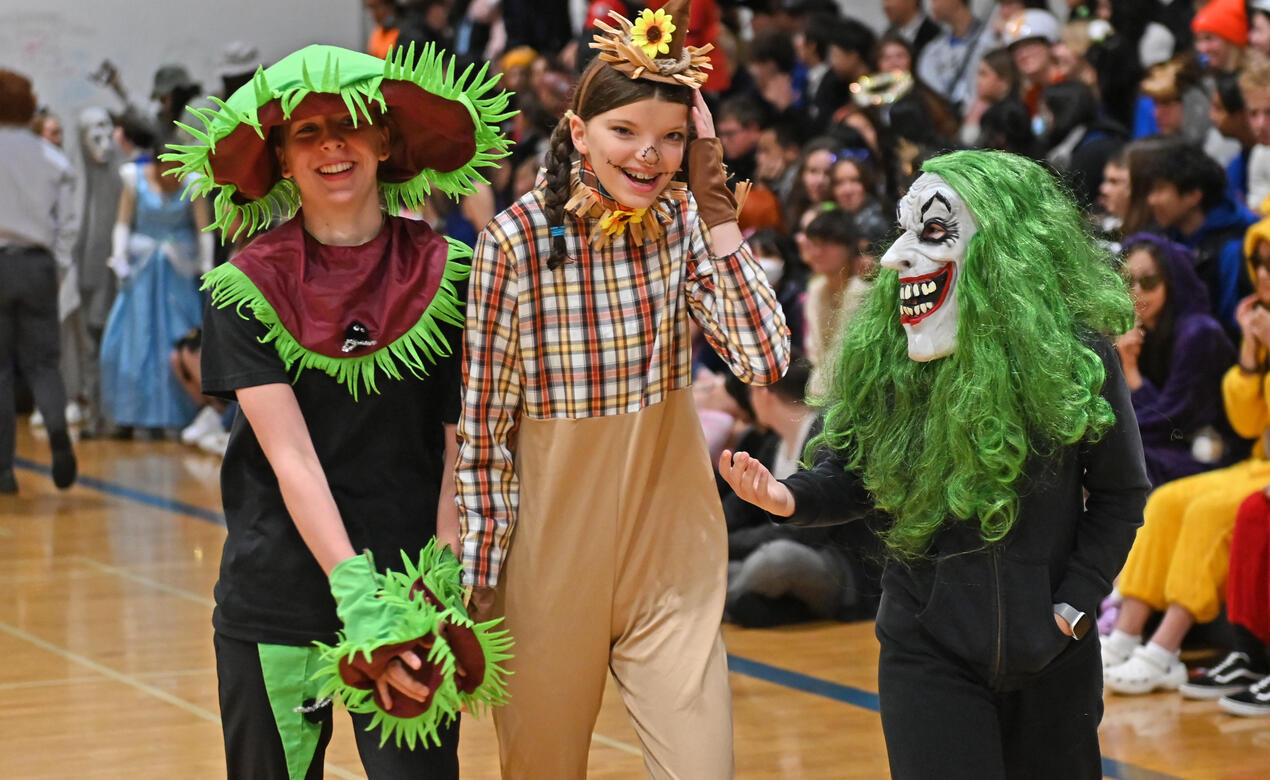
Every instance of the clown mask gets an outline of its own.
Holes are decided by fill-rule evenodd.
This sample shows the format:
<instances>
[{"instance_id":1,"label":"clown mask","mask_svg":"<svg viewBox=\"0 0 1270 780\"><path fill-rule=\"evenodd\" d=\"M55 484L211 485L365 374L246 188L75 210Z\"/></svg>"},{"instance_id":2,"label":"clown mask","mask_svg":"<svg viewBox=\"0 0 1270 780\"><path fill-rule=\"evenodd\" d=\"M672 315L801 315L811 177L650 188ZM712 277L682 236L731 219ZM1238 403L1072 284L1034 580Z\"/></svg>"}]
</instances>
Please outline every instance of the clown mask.
<instances>
[{"instance_id":1,"label":"clown mask","mask_svg":"<svg viewBox=\"0 0 1270 780\"><path fill-rule=\"evenodd\" d=\"M87 159L98 164L103 164L108 161L111 148L113 144L112 135L114 127L106 110L98 107L90 107L84 109L79 116L79 124L81 136L81 147Z\"/></svg>"},{"instance_id":2,"label":"clown mask","mask_svg":"<svg viewBox=\"0 0 1270 780\"><path fill-rule=\"evenodd\" d=\"M880 260L883 267L898 271L900 287L900 320L908 339L908 352L911 359L924 362L947 356L956 349L959 315L957 292L970 240L977 229L973 216L963 199L938 175L925 173L916 180L899 205L898 216L903 233Z\"/></svg>"}]
</instances>

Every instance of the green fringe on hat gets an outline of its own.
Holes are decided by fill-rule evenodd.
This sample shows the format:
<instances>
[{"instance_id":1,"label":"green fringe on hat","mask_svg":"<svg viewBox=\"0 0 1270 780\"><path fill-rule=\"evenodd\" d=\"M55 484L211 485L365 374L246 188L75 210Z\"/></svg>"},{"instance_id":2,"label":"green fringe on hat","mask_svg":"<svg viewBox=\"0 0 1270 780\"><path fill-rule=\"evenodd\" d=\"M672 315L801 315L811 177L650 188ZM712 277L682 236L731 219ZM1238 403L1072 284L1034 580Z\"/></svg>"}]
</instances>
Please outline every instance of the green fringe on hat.
<instances>
[{"instance_id":1,"label":"green fringe on hat","mask_svg":"<svg viewBox=\"0 0 1270 780\"><path fill-rule=\"evenodd\" d=\"M192 107L188 110L204 125L200 129L178 122L199 144L169 144L172 151L159 156L161 160L178 162L180 166L169 173L187 181L183 197L207 196L215 189L219 189L213 200L215 220L207 229L220 229L223 241L229 238L230 228L238 221L232 239L266 228L276 218L289 218L299 207L299 193L290 179L280 179L264 197L243 203L234 202L235 185L215 183L209 159L217 144L243 123L253 127L262 140L265 136L256 112L272 100L279 100L285 118L311 93L340 94L355 123L360 116L372 122L368 102L375 102L386 112L388 108L379 88L383 80L408 81L437 96L462 103L471 114L475 127L475 154L466 164L448 173L426 169L403 183L379 182L379 189L388 213L396 215L402 207L417 210L434 187L452 198L475 192L474 181L488 182L477 169L497 165L497 161L509 155L509 140L499 132L498 124L517 114L508 110L509 94L504 91L487 96L502 76L498 74L487 78L489 62L473 75L474 64L457 74L456 59L428 42L415 62L413 42L408 49L395 49L384 62L383 74L351 80L341 76L336 47L309 47L317 50L327 49L324 68L315 78L308 68L308 60L302 60L300 83L277 89L270 85L265 68L257 69L249 90L244 87L226 102L211 95L217 109Z\"/></svg>"},{"instance_id":2,"label":"green fringe on hat","mask_svg":"<svg viewBox=\"0 0 1270 780\"><path fill-rule=\"evenodd\" d=\"M211 304L220 308L232 306L246 319L241 307L249 307L254 317L269 330L262 339L263 343L273 343L288 372L295 366L296 378L303 369L316 368L345 385L356 401L361 389L377 394L376 371L396 380L402 379L401 365L417 378L429 375L428 367L440 357L449 357L452 351L441 328L442 323L462 327L466 322L455 284L469 276L470 268L464 261L471 257L473 251L460 241L446 237L449 249L441 281L432 301L416 323L401 336L389 344L367 354L344 358L333 357L315 352L303 346L285 329L273 307L247 275L231 263L226 263L204 274L201 290L210 290Z\"/></svg>"}]
</instances>

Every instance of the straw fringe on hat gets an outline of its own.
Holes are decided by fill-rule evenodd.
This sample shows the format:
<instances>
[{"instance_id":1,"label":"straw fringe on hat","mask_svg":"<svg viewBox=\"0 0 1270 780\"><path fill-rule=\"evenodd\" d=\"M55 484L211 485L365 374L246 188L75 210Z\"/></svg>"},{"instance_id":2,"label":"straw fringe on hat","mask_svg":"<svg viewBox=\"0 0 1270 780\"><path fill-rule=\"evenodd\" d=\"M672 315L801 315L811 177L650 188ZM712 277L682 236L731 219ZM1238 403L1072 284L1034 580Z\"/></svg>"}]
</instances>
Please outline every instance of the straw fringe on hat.
<instances>
[{"instance_id":1,"label":"straw fringe on hat","mask_svg":"<svg viewBox=\"0 0 1270 780\"><path fill-rule=\"evenodd\" d=\"M672 0L656 11L645 9L632 22L616 11L608 12L614 26L597 19L595 24L602 32L594 36L591 47L599 51L598 58L633 79L640 78L674 84L682 84L698 90L704 84L712 67L708 54L714 48L711 43L700 47L685 45L691 0Z\"/></svg>"}]
</instances>

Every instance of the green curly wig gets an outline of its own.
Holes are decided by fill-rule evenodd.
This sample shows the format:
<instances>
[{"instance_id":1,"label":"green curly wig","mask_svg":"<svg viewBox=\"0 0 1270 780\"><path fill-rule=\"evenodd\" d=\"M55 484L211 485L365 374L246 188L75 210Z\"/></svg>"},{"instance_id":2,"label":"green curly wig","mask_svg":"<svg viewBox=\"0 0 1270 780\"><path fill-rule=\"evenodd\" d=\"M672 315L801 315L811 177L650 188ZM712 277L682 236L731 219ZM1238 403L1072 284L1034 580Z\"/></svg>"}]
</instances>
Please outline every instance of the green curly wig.
<instances>
[{"instance_id":1,"label":"green curly wig","mask_svg":"<svg viewBox=\"0 0 1270 780\"><path fill-rule=\"evenodd\" d=\"M951 356L928 362L912 361L900 319L898 273L882 268L873 291L849 326L831 383L823 433L809 444L809 453L824 445L842 453L849 468L859 471L876 504L894 519L882 536L891 553L902 560L923 556L936 532L947 522L976 522L986 543L1002 540L1018 519L1018 486L1028 459L1086 439L1095 440L1115 422L1114 412L1100 393L1106 374L1101 360L1088 344L1094 334L1120 334L1133 325L1133 304L1107 253L1096 244L1082 215L1056 179L1035 162L1003 152L961 151L932 158L922 170L942 177L965 201L979 226L969 243L958 294L960 310L956 350Z\"/></svg>"}]
</instances>

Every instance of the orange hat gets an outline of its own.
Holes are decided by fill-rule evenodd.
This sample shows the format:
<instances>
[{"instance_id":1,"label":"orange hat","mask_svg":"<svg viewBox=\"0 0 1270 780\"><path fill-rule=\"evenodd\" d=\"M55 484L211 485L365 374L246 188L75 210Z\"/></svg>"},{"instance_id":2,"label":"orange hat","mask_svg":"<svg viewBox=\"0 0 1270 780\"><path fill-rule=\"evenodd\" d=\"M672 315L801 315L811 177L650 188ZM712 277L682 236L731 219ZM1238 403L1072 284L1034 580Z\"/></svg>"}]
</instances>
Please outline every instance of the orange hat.
<instances>
[{"instance_id":1,"label":"orange hat","mask_svg":"<svg viewBox=\"0 0 1270 780\"><path fill-rule=\"evenodd\" d=\"M1249 28L1245 5L1245 0L1212 0L1195 15L1191 25L1194 32L1210 32L1242 48L1247 45Z\"/></svg>"}]
</instances>

